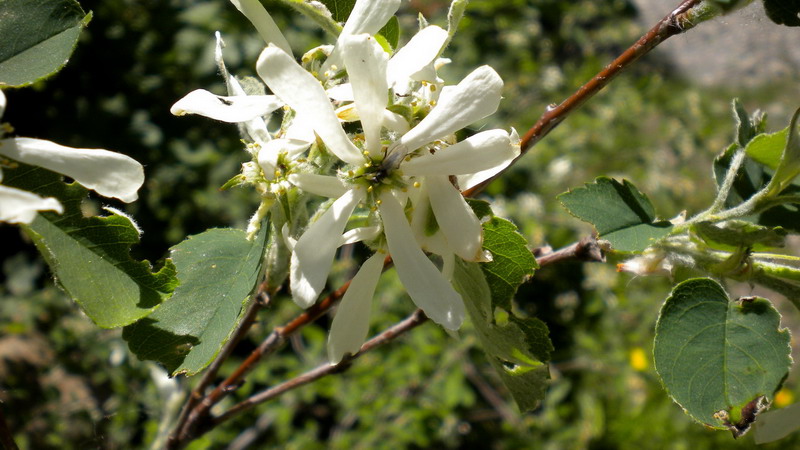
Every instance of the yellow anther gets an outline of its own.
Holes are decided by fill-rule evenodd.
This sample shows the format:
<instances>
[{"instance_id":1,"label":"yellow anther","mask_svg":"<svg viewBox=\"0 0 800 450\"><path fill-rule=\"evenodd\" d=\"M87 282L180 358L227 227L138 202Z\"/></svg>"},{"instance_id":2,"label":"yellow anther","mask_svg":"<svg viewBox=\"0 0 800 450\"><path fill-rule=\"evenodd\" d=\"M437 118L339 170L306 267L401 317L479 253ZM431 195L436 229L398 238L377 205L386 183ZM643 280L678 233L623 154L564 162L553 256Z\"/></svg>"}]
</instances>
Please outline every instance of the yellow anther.
<instances>
[{"instance_id":1,"label":"yellow anther","mask_svg":"<svg viewBox=\"0 0 800 450\"><path fill-rule=\"evenodd\" d=\"M371 167L371 163L366 163L365 162L364 167L367 168Z\"/></svg>"},{"instance_id":2,"label":"yellow anther","mask_svg":"<svg viewBox=\"0 0 800 450\"><path fill-rule=\"evenodd\" d=\"M376 199L376 204L379 205L383 204L382 203L382 200L378 199L377 201Z\"/></svg>"},{"instance_id":3,"label":"yellow anther","mask_svg":"<svg viewBox=\"0 0 800 450\"><path fill-rule=\"evenodd\" d=\"M420 182L416 181L413 184L413 186L416 188L420 188L421 185Z\"/></svg>"},{"instance_id":4,"label":"yellow anther","mask_svg":"<svg viewBox=\"0 0 800 450\"><path fill-rule=\"evenodd\" d=\"M369 193L373 192L374 188L373 190L373 186L368 186L367 191Z\"/></svg>"},{"instance_id":5,"label":"yellow anther","mask_svg":"<svg viewBox=\"0 0 800 450\"><path fill-rule=\"evenodd\" d=\"M281 171L279 170L275 170L274 175L276 177L280 177L281 175Z\"/></svg>"},{"instance_id":6,"label":"yellow anther","mask_svg":"<svg viewBox=\"0 0 800 450\"><path fill-rule=\"evenodd\" d=\"M433 93L434 90L435 92L437 88L436 85L432 84L430 87L430 89Z\"/></svg>"},{"instance_id":7,"label":"yellow anther","mask_svg":"<svg viewBox=\"0 0 800 450\"><path fill-rule=\"evenodd\" d=\"M363 151L363 155L368 156L369 156L369 151L365 151L367 150Z\"/></svg>"},{"instance_id":8,"label":"yellow anther","mask_svg":"<svg viewBox=\"0 0 800 450\"><path fill-rule=\"evenodd\" d=\"M429 102L431 106L436 106L437 103L436 100L432 100Z\"/></svg>"},{"instance_id":9,"label":"yellow anther","mask_svg":"<svg viewBox=\"0 0 800 450\"><path fill-rule=\"evenodd\" d=\"M351 170L348 171L348 176L351 177L355 176L354 175L354 172Z\"/></svg>"}]
</instances>

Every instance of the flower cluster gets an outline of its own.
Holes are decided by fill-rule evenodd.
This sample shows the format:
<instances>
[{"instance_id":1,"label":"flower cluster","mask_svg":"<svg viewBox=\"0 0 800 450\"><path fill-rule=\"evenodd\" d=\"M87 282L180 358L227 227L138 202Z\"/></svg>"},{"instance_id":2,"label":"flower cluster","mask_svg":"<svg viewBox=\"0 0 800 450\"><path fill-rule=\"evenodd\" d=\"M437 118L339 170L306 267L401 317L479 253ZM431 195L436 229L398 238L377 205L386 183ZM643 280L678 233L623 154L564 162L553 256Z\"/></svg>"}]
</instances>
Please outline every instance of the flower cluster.
<instances>
[{"instance_id":1,"label":"flower cluster","mask_svg":"<svg viewBox=\"0 0 800 450\"><path fill-rule=\"evenodd\" d=\"M0 183L3 177L2 166L12 167L19 163L38 166L70 177L86 188L93 190L102 196L116 198L126 202L135 201L138 197L137 192L144 182L143 166L128 156L102 149L86 149L66 147L46 140L20 137L14 138L4 138L4 134L12 129L5 124L0 124L4 127L0 131ZM63 212L63 207L57 199L51 197L45 198L34 193L11 187L0 185L0 222L30 224L34 219L38 211L48 211ZM5 95L0 90L0 119L7 104Z\"/></svg>"},{"instance_id":2,"label":"flower cluster","mask_svg":"<svg viewBox=\"0 0 800 450\"><path fill-rule=\"evenodd\" d=\"M172 110L174 114L195 113L220 120L244 124L254 162L246 164L242 177L259 185L266 200L292 189L330 199L298 238L286 234L285 243L291 249L290 284L295 303L306 308L315 303L324 288L338 247L346 243L363 242L374 252L360 268L340 304L329 333L329 357L333 363L358 350L367 336L370 304L387 255L391 257L399 277L414 302L433 320L449 330L459 329L464 317L464 303L449 281L456 256L469 261L485 261L489 258L482 249L482 225L460 192L503 170L519 153L517 134L498 129L481 132L459 142L454 133L496 111L500 101L503 82L491 67L481 66L455 85L447 85L437 76L437 69L448 61L439 57L452 34L434 25L425 26L403 47L391 54L375 36L397 10L401 0L358 0L334 46L324 46L307 52L298 64L271 18L257 0L230 0L252 21L267 44L256 65L257 73L273 95L248 95L224 67L219 38L217 59L231 95L220 97L205 91L194 91L176 103ZM280 108L284 116L280 130L268 132L263 117ZM440 256L441 268L433 262L426 252Z\"/></svg>"}]
</instances>

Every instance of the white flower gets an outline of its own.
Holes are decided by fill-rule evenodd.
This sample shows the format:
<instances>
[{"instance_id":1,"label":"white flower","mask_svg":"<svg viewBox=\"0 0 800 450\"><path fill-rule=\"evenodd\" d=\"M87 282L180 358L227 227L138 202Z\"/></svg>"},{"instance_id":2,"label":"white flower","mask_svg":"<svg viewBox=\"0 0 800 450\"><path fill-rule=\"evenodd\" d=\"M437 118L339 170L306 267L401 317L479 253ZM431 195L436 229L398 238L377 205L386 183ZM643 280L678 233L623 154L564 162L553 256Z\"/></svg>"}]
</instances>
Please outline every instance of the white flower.
<instances>
[{"instance_id":1,"label":"white flower","mask_svg":"<svg viewBox=\"0 0 800 450\"><path fill-rule=\"evenodd\" d=\"M128 156L102 149L86 149L63 146L46 140L27 138L9 138L0 140L0 156L27 164L41 167L68 176L85 187L94 191L103 196L117 198L125 202L135 201L138 197L137 192L144 181L143 166ZM43 198L31 193L0 185L0 221L15 223L30 223L34 218L37 211L51 210L59 213L63 212L63 208L55 198ZM5 108L6 102L4 94L0 90L0 117ZM0 182L3 174L0 170Z\"/></svg>"},{"instance_id":2,"label":"white flower","mask_svg":"<svg viewBox=\"0 0 800 450\"><path fill-rule=\"evenodd\" d=\"M447 279L423 252L404 213L407 186L421 186L413 181L418 178L425 183L437 221L454 252L465 259L477 260L482 258L481 224L447 176L471 174L504 165L518 153L508 134L501 130L485 131L453 145L447 145L447 138L454 132L494 112L499 104L502 81L488 65L477 69L456 86L445 88L438 103L423 120L388 146L388 156L381 141L384 113L389 91L388 58L371 36L362 34L341 39L342 56L350 78L355 104L364 134L364 147L359 149L344 131L324 89L317 80L283 52L272 46L264 50L257 65L258 73L272 91L294 110L305 117L331 153L355 168L344 180L320 175L295 174L289 179L302 189L337 198L297 241L293 251L290 275L293 297L304 308L314 303L324 287L341 236L353 211L364 200L372 201L380 219L388 248L400 278L412 299L432 320L453 331L460 326L464 316L464 304ZM352 319L335 319L329 341L330 360L337 361L346 353L357 351L365 336L362 314L355 314ZM376 269L378 256L372 256L351 283L352 294L342 301L346 311L371 299L380 271ZM439 52L430 52L426 58L435 58Z\"/></svg>"},{"instance_id":3,"label":"white flower","mask_svg":"<svg viewBox=\"0 0 800 450\"><path fill-rule=\"evenodd\" d=\"M230 0L233 5L251 22L267 44L273 44L280 48L288 54L292 55L291 47L286 39L274 21L259 0Z\"/></svg>"}]
</instances>

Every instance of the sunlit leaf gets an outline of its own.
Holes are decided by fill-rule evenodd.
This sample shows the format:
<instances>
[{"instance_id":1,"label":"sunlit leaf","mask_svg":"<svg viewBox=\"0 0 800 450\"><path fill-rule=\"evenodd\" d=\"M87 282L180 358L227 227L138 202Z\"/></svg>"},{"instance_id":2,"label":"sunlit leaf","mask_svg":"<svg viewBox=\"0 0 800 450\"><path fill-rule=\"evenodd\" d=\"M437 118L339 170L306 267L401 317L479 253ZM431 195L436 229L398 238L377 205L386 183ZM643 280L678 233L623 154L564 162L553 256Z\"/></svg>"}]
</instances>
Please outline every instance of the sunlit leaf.
<instances>
[{"instance_id":1,"label":"sunlit leaf","mask_svg":"<svg viewBox=\"0 0 800 450\"><path fill-rule=\"evenodd\" d=\"M2 41L0 48L0 86L25 86L51 75L59 70L66 64L76 45L80 32L89 22L91 15L87 15L75 0L2 0L0 4L0 34Z\"/></svg>"},{"instance_id":2,"label":"sunlit leaf","mask_svg":"<svg viewBox=\"0 0 800 450\"><path fill-rule=\"evenodd\" d=\"M245 305L259 280L261 272L264 248L269 226L265 223L254 241L247 241L244 231L229 229L213 229L191 237L174 247L171 255L176 267L180 285L171 299L149 316L124 329L123 336L133 353L143 360L154 360L163 364L171 374L195 374L210 364L239 322Z\"/></svg>"},{"instance_id":3,"label":"sunlit leaf","mask_svg":"<svg viewBox=\"0 0 800 450\"><path fill-rule=\"evenodd\" d=\"M673 227L668 221L656 221L655 211L648 198L637 189L633 184L626 180L621 183L611 178L599 177L595 182L559 195L558 199L569 212L576 217L593 225L601 238L609 241L615 250L625 252L632 252L644 250L656 240L667 235Z\"/></svg>"},{"instance_id":4,"label":"sunlit leaf","mask_svg":"<svg viewBox=\"0 0 800 450\"><path fill-rule=\"evenodd\" d=\"M110 328L127 325L147 315L170 295L176 285L174 266L169 261L157 272L153 273L151 263L131 259L130 247L139 243L139 233L127 217L116 215L105 217L84 217L81 206L89 191L76 183L64 184L61 175L49 171L20 164L15 170L4 169L4 185L31 191L43 196L57 198L64 207L64 214L40 213L32 223L22 228L32 239L50 267L57 282L94 322L101 327Z\"/></svg>"},{"instance_id":5,"label":"sunlit leaf","mask_svg":"<svg viewBox=\"0 0 800 450\"><path fill-rule=\"evenodd\" d=\"M737 435L746 431L760 410L761 404L771 401L775 392L788 372L791 362L788 330L780 328L780 315L766 299L753 297L730 301L724 289L713 279L700 278L688 280L676 286L662 308L657 324L654 351L656 369L670 395L694 419L713 428L730 429Z\"/></svg>"},{"instance_id":6,"label":"sunlit leaf","mask_svg":"<svg viewBox=\"0 0 800 450\"><path fill-rule=\"evenodd\" d=\"M774 173L769 185L769 192L773 194L781 193L800 173L800 128L798 128L798 119L800 119L800 108L794 114L788 128L785 146L781 155L780 162Z\"/></svg>"},{"instance_id":7,"label":"sunlit leaf","mask_svg":"<svg viewBox=\"0 0 800 450\"><path fill-rule=\"evenodd\" d=\"M500 218L494 217L484 224L484 248L490 251L492 255L492 261L481 265L491 292L493 307L499 307L509 310L511 306L511 300L516 292L519 285L528 277L532 276L534 271L538 266L531 252L527 247L525 239L517 232L517 228L510 222Z\"/></svg>"}]
</instances>

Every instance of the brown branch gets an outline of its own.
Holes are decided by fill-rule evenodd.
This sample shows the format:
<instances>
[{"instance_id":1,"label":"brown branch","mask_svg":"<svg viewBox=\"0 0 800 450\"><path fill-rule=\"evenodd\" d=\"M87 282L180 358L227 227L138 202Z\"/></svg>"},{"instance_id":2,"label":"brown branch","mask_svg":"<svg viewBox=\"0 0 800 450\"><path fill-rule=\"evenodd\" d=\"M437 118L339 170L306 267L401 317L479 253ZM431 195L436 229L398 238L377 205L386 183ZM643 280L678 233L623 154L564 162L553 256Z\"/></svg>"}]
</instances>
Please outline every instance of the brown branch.
<instances>
[{"instance_id":1,"label":"brown branch","mask_svg":"<svg viewBox=\"0 0 800 450\"><path fill-rule=\"evenodd\" d=\"M517 426L521 424L519 417L508 405L506 401L480 374L476 366L470 362L466 362L463 367L464 374L468 380L472 383L482 396L492 407L496 411L498 415L504 422Z\"/></svg>"},{"instance_id":2,"label":"brown branch","mask_svg":"<svg viewBox=\"0 0 800 450\"><path fill-rule=\"evenodd\" d=\"M675 35L680 34L694 26L687 18L687 13L702 0L684 0L678 7L668 14L635 43L609 64L588 82L560 104L554 107L548 107L537 122L531 127L520 141L521 153L505 170L464 192L464 196L474 196L515 163L531 148L557 126L570 114L576 110L612 81L619 74L642 56L648 53L665 40Z\"/></svg>"},{"instance_id":3,"label":"brown branch","mask_svg":"<svg viewBox=\"0 0 800 450\"><path fill-rule=\"evenodd\" d=\"M594 236L586 236L579 241L569 246L556 251L542 252L537 249L534 250L534 255L540 267L567 261L592 262L606 262L605 254Z\"/></svg>"},{"instance_id":4,"label":"brown branch","mask_svg":"<svg viewBox=\"0 0 800 450\"><path fill-rule=\"evenodd\" d=\"M252 327L259 311L268 304L270 298L267 292L268 288L267 281L263 281L259 286L255 301L251 302L240 325L236 329L232 337L225 345L222 349L191 393L179 416L175 430L181 429L187 421L192 410L203 399L206 390L214 380L223 364L227 359L241 340Z\"/></svg>"},{"instance_id":5,"label":"brown branch","mask_svg":"<svg viewBox=\"0 0 800 450\"><path fill-rule=\"evenodd\" d=\"M253 370L259 361L275 352L285 341L291 335L301 328L317 319L328 311L342 298L349 287L350 280L330 294L324 299L303 312L282 327L277 327L248 357L240 366L211 392L200 401L195 401L194 407L185 409L185 418L182 412L183 420L178 423L168 442L168 448L175 449L183 447L192 439L197 436L196 431L200 424L209 420L209 409L239 387L248 373ZM384 270L392 265L391 257L387 256L384 262Z\"/></svg>"},{"instance_id":6,"label":"brown branch","mask_svg":"<svg viewBox=\"0 0 800 450\"><path fill-rule=\"evenodd\" d=\"M413 329L427 321L427 317L422 310L418 309L407 318L364 343L357 354L346 357L338 364L324 364L303 374L256 394L232 407L224 413L210 421L210 426L212 427L226 421L236 415L257 405L270 400L284 393L305 385L329 375L342 372L348 369L353 361L362 355L374 349L390 342L399 336Z\"/></svg>"}]
</instances>

